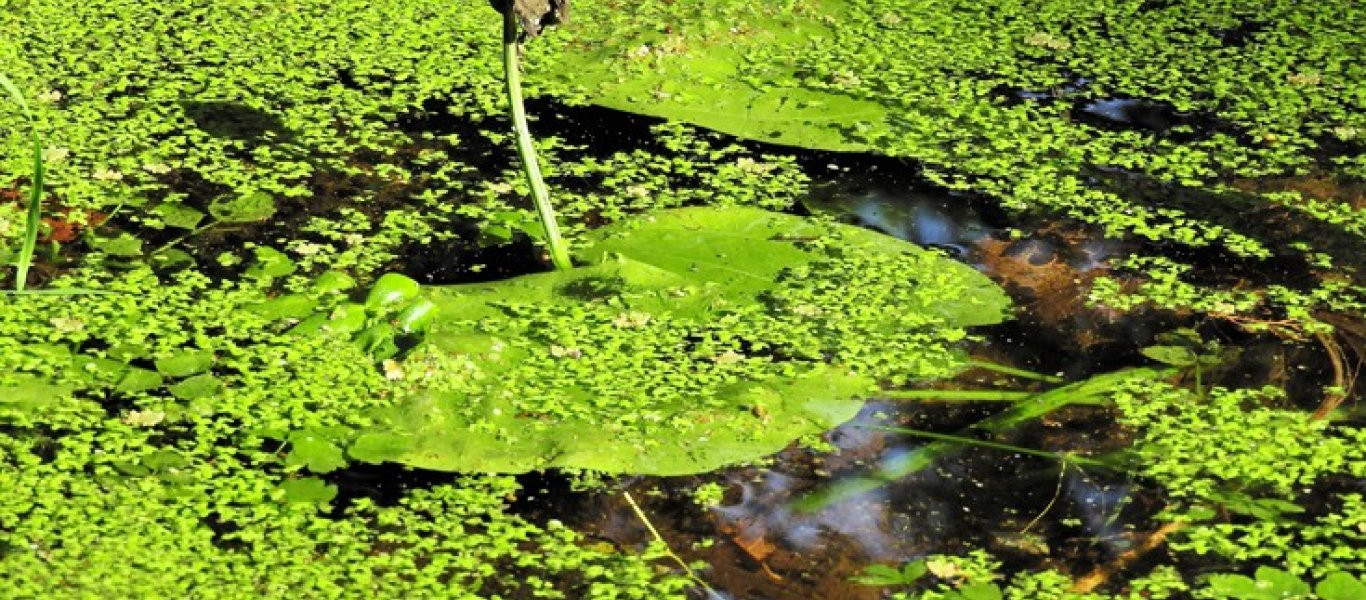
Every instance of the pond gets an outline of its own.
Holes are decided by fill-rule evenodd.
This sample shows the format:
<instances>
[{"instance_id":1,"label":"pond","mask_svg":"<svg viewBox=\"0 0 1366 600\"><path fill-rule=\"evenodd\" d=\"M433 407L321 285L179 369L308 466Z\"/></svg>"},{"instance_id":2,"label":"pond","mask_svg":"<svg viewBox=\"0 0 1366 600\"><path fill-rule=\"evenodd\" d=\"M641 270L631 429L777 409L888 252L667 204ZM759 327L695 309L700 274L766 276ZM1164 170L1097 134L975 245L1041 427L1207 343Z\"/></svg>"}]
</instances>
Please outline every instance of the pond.
<instances>
[{"instance_id":1,"label":"pond","mask_svg":"<svg viewBox=\"0 0 1366 600\"><path fill-rule=\"evenodd\" d=\"M753 2L520 2L501 19L487 2L89 3L37 0L0 9L0 83L0 259L0 333L0 571L19 597L322 597L864 599L1366 598L1366 431L1357 377L1366 358L1366 181L1358 9L1351 3L1076 2L845 0Z\"/></svg>"}]
</instances>

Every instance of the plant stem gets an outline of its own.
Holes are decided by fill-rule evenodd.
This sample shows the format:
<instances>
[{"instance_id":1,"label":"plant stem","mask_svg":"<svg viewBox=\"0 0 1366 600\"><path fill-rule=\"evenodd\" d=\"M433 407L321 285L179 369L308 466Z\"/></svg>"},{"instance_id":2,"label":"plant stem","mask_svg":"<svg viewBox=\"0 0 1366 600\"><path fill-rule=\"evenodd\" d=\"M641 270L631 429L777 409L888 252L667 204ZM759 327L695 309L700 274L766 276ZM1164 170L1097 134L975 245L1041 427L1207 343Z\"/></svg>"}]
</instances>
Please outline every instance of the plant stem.
<instances>
[{"instance_id":1,"label":"plant stem","mask_svg":"<svg viewBox=\"0 0 1366 600\"><path fill-rule=\"evenodd\" d=\"M564 270L572 268L572 263L564 242L560 235L546 185L543 181L528 125L521 92L519 58L518 29L514 12L509 1L503 12L503 52L506 88L510 111L516 135L516 144L539 218L544 228L546 241L552 262L557 269Z\"/></svg>"},{"instance_id":2,"label":"plant stem","mask_svg":"<svg viewBox=\"0 0 1366 600\"><path fill-rule=\"evenodd\" d=\"M931 389L929 390L885 390L877 393L876 397L885 399L904 400L978 401L1001 402L1012 402L1025 399L1038 394L1034 392L1005 391L993 390L943 390Z\"/></svg>"},{"instance_id":3,"label":"plant stem","mask_svg":"<svg viewBox=\"0 0 1366 600\"><path fill-rule=\"evenodd\" d=\"M41 204L44 182L44 168L42 152L42 139L35 120L21 92L6 76L0 74L0 84L20 107L30 125L33 145L33 166L30 196L27 208L25 235L16 264L15 290L19 292L24 291L29 270L36 247L38 233L41 221Z\"/></svg>"},{"instance_id":4,"label":"plant stem","mask_svg":"<svg viewBox=\"0 0 1366 600\"><path fill-rule=\"evenodd\" d=\"M652 536L660 545L666 555L682 568L688 577L705 589L709 593L708 598L723 598L693 571L684 560L672 551L667 542L660 534L634 499L629 491L623 491L624 497L630 507Z\"/></svg>"},{"instance_id":5,"label":"plant stem","mask_svg":"<svg viewBox=\"0 0 1366 600\"><path fill-rule=\"evenodd\" d=\"M1103 466L1103 462L1071 454L1039 450L1001 443L987 441L961 435L947 434L900 427L882 426L868 426L869 429L891 432L960 444L972 445L1004 451L1060 460L1065 463L1069 462L1097 466Z\"/></svg>"},{"instance_id":6,"label":"plant stem","mask_svg":"<svg viewBox=\"0 0 1366 600\"><path fill-rule=\"evenodd\" d=\"M1060 383L1065 380L1060 377L1036 372L982 360L967 360L969 366L997 372L1022 378L1054 383Z\"/></svg>"}]
</instances>

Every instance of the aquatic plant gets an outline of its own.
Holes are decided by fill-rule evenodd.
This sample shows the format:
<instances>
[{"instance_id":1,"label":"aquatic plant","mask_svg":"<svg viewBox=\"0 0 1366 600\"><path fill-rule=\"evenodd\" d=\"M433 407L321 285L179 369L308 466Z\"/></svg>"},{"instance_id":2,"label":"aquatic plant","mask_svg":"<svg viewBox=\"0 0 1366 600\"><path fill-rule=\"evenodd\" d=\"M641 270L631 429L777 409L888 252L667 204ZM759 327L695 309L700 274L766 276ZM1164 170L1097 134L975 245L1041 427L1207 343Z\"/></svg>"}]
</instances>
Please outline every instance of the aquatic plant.
<instances>
[{"instance_id":1,"label":"aquatic plant","mask_svg":"<svg viewBox=\"0 0 1366 600\"><path fill-rule=\"evenodd\" d=\"M915 430L906 433L939 439L915 449L910 455L890 458L866 472L845 477L831 484L794 499L789 506L800 511L811 512L884 486L889 483L929 468L946 456L972 445L1001 446L993 442L974 440L972 436L1003 434L1025 423L1067 406L1105 404L1116 389L1126 389L1130 385L1154 381L1171 374L1169 370L1155 369L1127 369L1116 372L1101 374L1085 380L1066 384L1021 398L1013 398L1008 408L953 435L931 434L927 436ZM1087 461L1083 458L1050 453L1061 460ZM954 390L944 392L952 399ZM987 391L993 395L1000 395L1000 391Z\"/></svg>"},{"instance_id":2,"label":"aquatic plant","mask_svg":"<svg viewBox=\"0 0 1366 600\"><path fill-rule=\"evenodd\" d=\"M681 598L688 581L655 573L650 563L663 549L652 546L637 554L584 544L580 536L557 521L538 526L510 513L505 505L518 486L508 477L469 476L405 493L393 503L376 502L333 476L345 458L337 448L338 433L365 426L369 410L404 399L405 388L376 369L355 368L369 360L353 343L337 337L288 335L260 310L272 278L220 283L187 269L162 279L144 266L125 273L85 272L70 277L111 294L66 297L21 294L0 305L0 465L0 570L12 595L22 597L81 596L174 596L239 597L241 589L265 597L347 595L362 592L388 596L604 598ZM312 294L340 296L347 285L336 276L320 277Z\"/></svg>"},{"instance_id":3,"label":"aquatic plant","mask_svg":"<svg viewBox=\"0 0 1366 600\"><path fill-rule=\"evenodd\" d=\"M570 409L549 388L569 381L590 391L650 388L676 399L752 376L851 382L848 398L914 377L941 377L966 364L953 342L966 331L920 309L900 314L903 270L938 272L942 258L839 251L810 239L778 240L816 258L765 273L785 278L735 305L710 307L725 318L711 326L636 305L673 279L639 263L582 254L570 275L484 286L463 305L454 291L376 276L417 245L441 246L443 253L544 235L547 221L523 201L538 185L520 180L506 143L509 61L505 15L503 69L483 57L498 41L481 1L169 2L28 0L1 14L0 63L38 109L41 143L25 113L0 110L0 187L6 195L29 184L39 149L45 189L1 209L26 216L21 247L46 219L78 233L52 242L59 286L111 292L101 299L26 298L0 306L0 417L6 430L0 462L0 571L25 595L75 594L185 596L178 583L228 582L266 595L363 589L375 594L677 596L681 580L654 577L651 564L506 514L507 478L471 477L376 508L350 498L341 474L349 463L412 451L399 417L442 393L443 409L500 386L445 378L498 363L455 342L501 337L534 363L518 375L538 397L494 402L511 424L533 430ZM581 8L576 28L545 38L526 59L528 98L549 98L544 118L582 101L681 120L755 139L813 148L860 149L908 159L935 182L1007 208L1085 224L1121 241L1124 255L1092 290L1093 301L1123 311L1162 309L1352 352L1349 335L1366 303L1360 276L1363 213L1352 195L1363 174L1358 13L1350 2L1045 3L877 0L689 3L643 0L627 11L605 1ZM1196 391L1133 385L1131 428L1142 433L1133 470L1174 490L1172 548L1228 563L1226 578L1187 582L1167 569L1114 586L1122 596L1246 590L1248 583L1295 592L1360 572L1360 498L1334 491L1311 513L1293 491L1359 470L1353 426L1310 423L1271 392L1220 389L1201 381ZM639 139L538 139L521 144L543 157L566 239L585 248L604 243L589 230L654 211L692 205L791 207L812 174L779 147L745 144L673 122L629 131ZM764 427L797 417L770 396L717 393L699 417L738 425L734 456L671 465L696 470L782 447L799 428ZM623 437L648 445L666 429L710 433L694 411L664 414L612 396L605 407L626 416ZM1070 578L1050 570L923 591L1060 597ZM1238 453L1232 432L1245 417L1244 442L1286 446L1289 462L1251 457L1204 465L1199 453ZM1204 352L1178 343L1148 355L1190 369ZM572 461L552 447L531 448L517 469ZM1347 399L1346 374L1329 385L1321 417ZM801 427L809 434L847 414L852 399ZM126 551L128 539L148 539L157 552ZM687 352L678 374L656 366ZM946 454L962 445L939 439L927 447ZM460 274L482 268L478 259L449 267ZM588 367L616 369L604 380L587 376ZM356 510L324 517L326 502ZM981 426L959 438L995 439ZM245 556L268 568L252 579Z\"/></svg>"},{"instance_id":4,"label":"aquatic plant","mask_svg":"<svg viewBox=\"0 0 1366 600\"><path fill-rule=\"evenodd\" d=\"M29 122L32 142L32 168L30 178L30 191L21 246L16 258L15 291L23 292L36 246L41 219L42 201L44 191L44 173L42 136L22 92L4 75L0 73L0 87L5 90Z\"/></svg>"},{"instance_id":5,"label":"aquatic plant","mask_svg":"<svg viewBox=\"0 0 1366 600\"><path fill-rule=\"evenodd\" d=\"M1112 595L1093 591L1103 578L1075 578L1053 571L1015 574L1004 587L989 581L996 576L946 577L947 568L921 570L926 563L911 563L901 569L883 566L864 573L863 584L897 587L922 586L920 594L902 594L907 598L1068 598L1077 600L1119 598L1163 598L1187 591L1197 598L1355 597L1366 565L1361 524L1366 522L1366 504L1359 493L1343 493L1331 499L1333 509L1312 519L1301 517L1307 510L1299 504L1304 490L1331 475L1366 476L1366 430L1315 419L1307 412L1271 406L1284 394L1277 388L1188 390L1154 378L1111 378L1102 386L1092 386L1105 402L1113 402L1121 413L1121 422L1139 432L1130 457L1134 472L1162 484L1170 505L1158 517L1168 522L1160 537L1173 551L1222 557L1236 565L1261 565L1254 576L1218 574L1187 581L1171 570L1152 573L1168 582L1154 589L1141 578L1124 583L1128 591ZM979 554L956 558L938 558L955 564L970 563L990 574L999 570L1000 564ZM1315 589L1300 579L1308 573L1321 580ZM922 585L926 572L935 573L938 583Z\"/></svg>"},{"instance_id":6,"label":"aquatic plant","mask_svg":"<svg viewBox=\"0 0 1366 600\"><path fill-rule=\"evenodd\" d=\"M504 74L510 115L514 126L517 149L531 192L536 211L542 225L551 260L557 269L563 270L573 268L569 255L560 233L547 188L541 174L528 125L521 91L519 57L521 51L519 23L526 36L533 37L538 34L542 25L555 22L567 8L567 0L545 3L545 14L533 14L540 11L526 3L503 0L499 9L503 16L502 40Z\"/></svg>"},{"instance_id":7,"label":"aquatic plant","mask_svg":"<svg viewBox=\"0 0 1366 600\"><path fill-rule=\"evenodd\" d=\"M947 376L966 365L953 346L965 336L964 327L1000 321L1009 300L981 275L940 255L871 231L752 209L696 208L657 212L593 232L578 255L584 267L480 284L425 288L420 294L435 314L413 354L393 367L421 390L413 400L377 416L380 425L359 435L348 453L367 462L390 460L425 468L474 472L515 472L565 466L614 473L687 474L760 458L803 436L819 433L852 417L879 382ZM357 331L356 310L342 308L304 319L310 330ZM393 357L395 349L361 333L357 340L380 359ZM404 298L419 294L411 282Z\"/></svg>"}]
</instances>

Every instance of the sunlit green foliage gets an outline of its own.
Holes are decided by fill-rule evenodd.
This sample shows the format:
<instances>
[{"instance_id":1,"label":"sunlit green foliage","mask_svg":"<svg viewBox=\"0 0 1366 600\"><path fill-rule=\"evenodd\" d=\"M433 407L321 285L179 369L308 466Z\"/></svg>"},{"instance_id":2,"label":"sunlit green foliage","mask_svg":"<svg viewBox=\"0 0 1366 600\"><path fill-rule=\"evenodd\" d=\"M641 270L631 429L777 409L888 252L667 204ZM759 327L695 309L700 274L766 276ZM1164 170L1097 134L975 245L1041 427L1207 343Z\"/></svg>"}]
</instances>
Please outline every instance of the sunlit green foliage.
<instances>
[{"instance_id":1,"label":"sunlit green foliage","mask_svg":"<svg viewBox=\"0 0 1366 600\"><path fill-rule=\"evenodd\" d=\"M617 473L689 474L760 458L803 436L815 435L851 418L880 383L946 377L965 366L954 344L967 336L964 327L1000 321L1009 302L1000 290L972 269L900 240L866 230L751 209L696 208L657 212L594 232L577 258L586 266L488 283L432 288L423 295L432 324L420 334L429 343L408 359L385 367L424 391L384 416L380 429L362 434L351 454L366 461L390 460L426 468L472 472L520 472L557 466ZM390 359L399 349L391 341L412 330L403 316L422 304L412 304L357 334L357 342L376 359ZM419 294L416 283L390 275L381 278L369 295L398 306ZM354 332L362 325L347 325L360 310L343 306L304 320L310 329Z\"/></svg>"},{"instance_id":2,"label":"sunlit green foliage","mask_svg":"<svg viewBox=\"0 0 1366 600\"><path fill-rule=\"evenodd\" d=\"M78 233L37 247L44 283L118 292L97 298L5 297L0 322L0 568L19 595L182 596L223 581L247 597L328 594L670 597L681 585L637 558L580 546L575 535L555 526L537 527L502 511L509 480L481 477L406 495L396 507L354 503L343 516L319 513L340 491L326 476L357 456L382 457L394 447L362 435L374 411L416 396L434 373L462 374L459 358L410 348L430 318L418 298L367 306L352 288L370 285L407 244L495 244L539 233L503 132L497 18L484 1L141 1L0 0L0 63L33 110L50 176L43 216ZM582 0L570 25L541 38L527 57L534 94L686 120L751 138L814 147L867 150L917 161L929 179L1015 209L1082 223L1131 244L1114 277L1098 279L1091 300L1117 309L1157 308L1200 313L1293 339L1331 331L1324 314L1361 315L1366 305L1360 274L1365 216L1352 195L1366 175L1361 11L1349 0L1259 2L793 0L769 3ZM1129 596L1244 594L1247 585L1337 599L1362 570L1361 497L1337 492L1321 515L1300 513L1297 494L1331 474L1361 475L1360 430L1309 421L1260 390L1184 390L1154 384L1119 400L1140 438L1136 470L1166 486L1176 504L1167 516L1190 521L1173 546L1245 566L1243 574L1188 582L1166 569L1127 583ZM572 244L583 251L593 227L652 210L691 205L789 207L805 192L806 177L791 157L749 150L676 123L654 127L648 140L538 141ZM884 286L904 265L885 257L842 255L789 270L767 300L791 314L756 325L735 319L714 325L687 364L695 378L754 376L753 340L774 344L798 362L854 366L881 380L947 373L957 357L919 353L959 335L893 339L894 353L858 335L886 314L916 328L924 314L894 312L886 295L925 292ZM617 306L584 311L521 306L511 316L544 363L629 367L593 391L634 383L694 392L693 385L575 344L581 338L661 357L675 348L659 340L700 331L655 315L648 323ZM1059 597L1067 582L1056 572L956 579L943 561L930 597ZM0 111L0 198L16 197L32 170L31 124L17 111ZM8 266L33 230L22 204L0 201L0 255ZM802 313L833 303L850 318L813 325ZM1288 264L1307 275L1292 284L1267 270ZM769 410L751 402L738 417L760 423ZM1326 193L1276 183L1282 179L1316 182Z\"/></svg>"},{"instance_id":3,"label":"sunlit green foliage","mask_svg":"<svg viewBox=\"0 0 1366 600\"><path fill-rule=\"evenodd\" d=\"M257 597L349 595L472 597L522 593L545 597L673 597L685 583L656 575L646 560L656 554L617 554L582 546L577 535L561 526L537 527L503 511L506 499L517 487L509 479L474 477L406 495L399 505L379 507L365 499L352 501L343 515L331 515L317 504L331 502L338 488L305 473L326 473L343 464L333 438L367 422L365 414L402 396L403 390L374 369L358 347L338 337L282 335L253 308L264 296L259 283L215 284L188 270L163 283L142 268L124 275L81 274L80 282L115 294L71 297L19 296L0 305L0 465L0 571L15 597Z\"/></svg>"}]
</instances>

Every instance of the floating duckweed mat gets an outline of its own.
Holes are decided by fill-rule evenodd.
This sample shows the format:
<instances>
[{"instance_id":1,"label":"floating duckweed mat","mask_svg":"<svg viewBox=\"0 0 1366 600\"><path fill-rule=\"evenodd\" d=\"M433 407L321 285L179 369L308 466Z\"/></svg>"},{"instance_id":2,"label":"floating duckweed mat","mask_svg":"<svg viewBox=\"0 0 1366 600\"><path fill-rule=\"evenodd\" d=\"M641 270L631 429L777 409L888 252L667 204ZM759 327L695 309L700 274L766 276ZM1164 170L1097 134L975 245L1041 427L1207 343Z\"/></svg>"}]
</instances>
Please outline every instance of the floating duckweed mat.
<instances>
[{"instance_id":1,"label":"floating duckweed mat","mask_svg":"<svg viewBox=\"0 0 1366 600\"><path fill-rule=\"evenodd\" d=\"M1291 288L1251 289L1252 303L1222 305L1218 315L1257 330L1281 322L1281 333L1297 336L1323 328L1313 311L1362 312L1366 293L1357 277L1366 250L1366 209L1361 192L1366 170L1366 102L1361 37L1366 18L1353 2L1102 2L1083 6L1076 2L827 0L778 2L636 3L595 2L577 13L578 25L545 40L562 52L538 52L541 79L561 79L544 89L577 100L699 124L751 139L815 148L869 151L919 160L927 177L953 188L985 193L1011 208L1064 216L1096 226L1109 236L1203 250L1250 266L1237 277L1206 277L1196 288L1198 295L1220 294L1240 282L1276 279L1260 273L1292 262L1311 275ZM1155 289L1153 294L1099 295L1093 301L1199 311L1203 308Z\"/></svg>"},{"instance_id":2,"label":"floating duckweed mat","mask_svg":"<svg viewBox=\"0 0 1366 600\"><path fill-rule=\"evenodd\" d=\"M537 93L687 121L755 139L815 148L856 149L916 159L934 181L994 197L1005 206L1081 220L1116 236L1236 258L1245 271L1226 277L1184 276L1202 295L1268 279L1257 268L1297 264L1310 274L1280 294L1256 289L1257 300L1223 314L1243 325L1285 321L1296 336L1321 327L1314 312L1364 310L1360 270L1366 214L1361 204L1366 108L1361 90L1363 14L1350 2L1074 2L852 0L690 2L584 2L570 22L527 46L528 82ZM482 224L493 241L537 229L510 169L493 180L474 176L478 159L455 152L493 153L505 128L488 118L501 112L495 19L482 1L164 3L35 1L14 4L1 18L0 62L31 99L49 142L49 183L63 219L79 227L114 212L133 237L100 228L85 243L113 255L134 259L160 248L137 240L238 229L271 216L270 208L335 207L290 229L316 239L284 239L339 265L369 271L391 258L402 242L443 236L453 212ZM627 154L552 169L552 187L592 180L607 186L558 194L574 206L564 216L597 218L593 195L603 196L608 217L676 202L673 183L693 172L653 153ZM792 199L780 161L692 154L722 193L689 195L704 202L739 197L774 207ZM22 115L0 110L5 148L0 189L17 186L26 171ZM431 116L487 125L464 131L406 131L395 123L422 123ZM1132 301L1104 294L1095 301L1202 310L1167 296L1141 294ZM18 210L0 205L6 257L17 251ZM318 201L317 191L341 187L342 195ZM157 260L184 260L163 250ZM1153 188L1136 197L1134 183Z\"/></svg>"},{"instance_id":3,"label":"floating duckweed mat","mask_svg":"<svg viewBox=\"0 0 1366 600\"><path fill-rule=\"evenodd\" d=\"M438 378L506 364L469 352L499 336L534 365L621 365L606 382L554 370L547 381L678 390L742 375L832 398L870 388L864 376L940 375L957 363L934 311L905 314L934 335L902 341L916 352L889 358L851 334L880 326L885 310L810 328L809 307L857 291L878 294L903 257L840 255L793 266L756 307L708 324L694 314L617 310L626 297L679 274L639 258L618 262L587 255L589 228L651 210L688 205L790 207L807 180L790 157L766 155L672 123L656 127L646 148L599 150L542 140L553 190L586 267L639 283L637 291L589 284L543 309L505 302L496 321L442 322L433 329L457 333L395 361L400 348L370 312L335 314L372 333L358 346L330 336L285 335L284 329L322 305L347 305L336 269L367 284L409 244L453 244L452 220L477 232L481 244L538 232L506 145L494 14L484 1L144 1L0 0L0 66L26 96L47 145L46 218L34 268L36 286L101 289L106 297L4 297L0 324L0 571L19 596L213 596L283 595L677 597L683 581L657 577L648 561L589 545L563 528L535 526L504 511L511 480L481 476L407 496L395 507L353 501L342 515L324 513L319 503L342 502L327 477L355 457L401 456L414 448L392 424L468 396L475 383ZM916 160L930 179L1016 209L1083 222L1132 244L1135 255L1113 265L1141 283L1099 279L1091 300L1123 310L1158 305L1299 339L1352 327L1363 312L1364 182L1363 12L1348 0L1316 2L841 0L766 2L576 1L573 20L527 46L528 80L539 95L677 119L757 140L813 148L869 151ZM1360 573L1361 498L1337 493L1333 510L1296 521L1290 494L1245 491L1255 472L1235 473L1182 509L1237 509L1236 524L1215 518L1177 543L1242 568L1240 556L1280 565L1322 586L1346 574L1316 572L1315 563ZM1122 408L1173 436L1219 421L1236 433L1250 404L1285 402L1268 393L1150 389ZM31 153L28 121L8 104L0 106L0 260L10 265L22 246L23 206ZM681 472L765 452L789 437L841 420L855 401L810 404L816 416L726 454L690 456L668 467ZM1237 449L1193 436L1147 447L1148 476L1182 486L1207 466L1163 458ZM771 411L770 394L710 396L737 431L802 412ZM670 374L593 352L600 344L638 350L642 361L677 349L666 341L690 335L687 371ZM553 394L507 400L504 427L569 414ZM1248 566L1246 575L1219 575L1233 597L1249 587L1307 593L1308 584ZM645 449L678 442L641 437L639 427L657 416L610 396L604 401ZM1128 591L1177 596L1189 588L1178 572L1159 568ZM530 448L508 471L570 460L564 439ZM1044 570L1010 592L1062 595L1070 583L1063 574ZM1329 430L1278 410L1256 422L1314 437ZM1339 458L1304 447L1294 454L1318 465L1296 485L1341 472ZM1180 424L1142 409L1153 398L1171 400ZM835 288L790 285L798 279L842 282ZM628 348L623 333L638 329L651 335ZM490 308L454 303L450 315ZM425 292L445 306L455 292ZM600 459L577 448L577 465ZM434 441L436 462L452 449ZM394 362L362 369L381 354Z\"/></svg>"},{"instance_id":4,"label":"floating duckweed mat","mask_svg":"<svg viewBox=\"0 0 1366 600\"><path fill-rule=\"evenodd\" d=\"M650 562L656 550L624 554L585 545L579 535L555 523L540 527L508 512L505 504L518 487L510 478L471 476L407 494L395 505L380 506L364 496L339 504L338 486L308 473L326 473L344 465L328 459L326 434L369 425L364 415L404 394L402 387L384 377L355 345L334 337L285 335L255 309L265 297L263 281L219 285L189 270L163 281L144 267L122 275L82 273L81 282L108 295L68 297L17 296L0 303L0 531L0 571L11 597L246 598L297 596L540 597L680 597L687 581L657 574ZM285 439L275 431L307 433Z\"/></svg>"}]
</instances>

